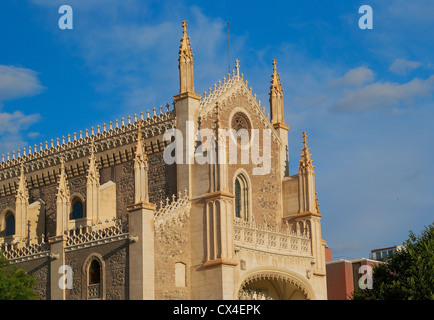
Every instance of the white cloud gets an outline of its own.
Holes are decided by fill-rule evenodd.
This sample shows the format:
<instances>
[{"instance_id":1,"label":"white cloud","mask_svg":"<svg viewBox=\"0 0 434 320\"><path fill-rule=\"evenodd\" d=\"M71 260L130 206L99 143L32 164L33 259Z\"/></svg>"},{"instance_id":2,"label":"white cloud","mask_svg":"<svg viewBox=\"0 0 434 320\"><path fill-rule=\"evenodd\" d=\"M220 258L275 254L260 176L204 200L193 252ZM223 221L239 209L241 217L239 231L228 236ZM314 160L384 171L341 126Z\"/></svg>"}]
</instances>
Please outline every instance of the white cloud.
<instances>
[{"instance_id":1,"label":"white cloud","mask_svg":"<svg viewBox=\"0 0 434 320\"><path fill-rule=\"evenodd\" d=\"M91 1L78 0L72 5L75 15L79 16L81 20L75 19L74 29L66 43L84 62L85 66L99 78L93 84L99 93L116 92L121 105L116 105L116 114L120 109L125 114L172 102L173 95L177 94L179 89L178 78L177 57L182 31L182 20L187 20L190 39L194 54L196 91L200 93L226 74L227 61L225 53L227 40L226 35L225 22L221 19L204 14L201 8L180 3L159 6L158 11L148 3L136 0L125 1L115 0L108 4L103 0ZM31 0L37 6L47 6L47 1ZM56 0L51 0L48 5L55 6L61 3ZM104 20L104 24L97 23Z\"/></svg>"},{"instance_id":2,"label":"white cloud","mask_svg":"<svg viewBox=\"0 0 434 320\"><path fill-rule=\"evenodd\" d=\"M434 76L432 76L427 79L423 80L416 78L409 82L402 84L387 82L383 83L377 82L366 86L360 89L353 90L346 93L345 96L337 101L332 108L335 111L353 112L371 110L389 107L393 106L396 107L403 105L410 106L414 105L415 100L425 97L430 97L434 90Z\"/></svg>"},{"instance_id":3,"label":"white cloud","mask_svg":"<svg viewBox=\"0 0 434 320\"><path fill-rule=\"evenodd\" d=\"M45 88L40 82L35 71L21 67L4 65L0 65L0 107L2 107L4 101L17 99L35 95L41 93ZM0 112L0 153L3 154L24 147L27 143L23 138L27 129L32 125L39 121L40 114L31 114L27 115L18 110L13 112ZM35 134L33 133L28 135L29 138L34 138Z\"/></svg>"},{"instance_id":4,"label":"white cloud","mask_svg":"<svg viewBox=\"0 0 434 320\"><path fill-rule=\"evenodd\" d=\"M4 65L0 65L0 101L10 100L19 98L27 96L32 96L37 94L41 92L45 89L41 84L37 77L37 73L32 70L20 67L10 66Z\"/></svg>"},{"instance_id":5,"label":"white cloud","mask_svg":"<svg viewBox=\"0 0 434 320\"><path fill-rule=\"evenodd\" d=\"M331 87L332 86L359 86L369 82L372 82L374 79L374 75L373 71L368 68L364 67L360 67L358 68L352 69L348 71L345 75L340 78L334 80L330 82Z\"/></svg>"},{"instance_id":6,"label":"white cloud","mask_svg":"<svg viewBox=\"0 0 434 320\"><path fill-rule=\"evenodd\" d=\"M0 113L0 154L6 154L7 152L11 153L12 150L16 150L23 147L27 145L27 143L22 136L24 131L28 129L30 126L39 121L40 115L36 114L26 115L19 111L14 111L16 112L10 113L4 112ZM32 138L32 134L30 134L30 138Z\"/></svg>"},{"instance_id":7,"label":"white cloud","mask_svg":"<svg viewBox=\"0 0 434 320\"><path fill-rule=\"evenodd\" d=\"M397 74L401 75L405 75L409 72L420 67L423 63L416 61L410 61L400 58L402 59L397 59L393 62L389 68L389 70Z\"/></svg>"}]
</instances>

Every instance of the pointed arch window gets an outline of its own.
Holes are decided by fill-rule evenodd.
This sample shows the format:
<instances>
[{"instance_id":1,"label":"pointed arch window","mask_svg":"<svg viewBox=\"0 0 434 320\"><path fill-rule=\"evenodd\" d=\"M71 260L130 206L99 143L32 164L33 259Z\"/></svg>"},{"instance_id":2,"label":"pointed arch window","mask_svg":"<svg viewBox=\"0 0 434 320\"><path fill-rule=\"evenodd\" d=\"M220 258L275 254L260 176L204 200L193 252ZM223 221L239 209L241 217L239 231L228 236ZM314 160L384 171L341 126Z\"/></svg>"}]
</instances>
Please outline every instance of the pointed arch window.
<instances>
[{"instance_id":1,"label":"pointed arch window","mask_svg":"<svg viewBox=\"0 0 434 320\"><path fill-rule=\"evenodd\" d=\"M98 261L97 260L93 260L90 265L89 268L89 285L101 284L100 283L100 279L101 279L100 275L101 267Z\"/></svg>"},{"instance_id":2,"label":"pointed arch window","mask_svg":"<svg viewBox=\"0 0 434 320\"><path fill-rule=\"evenodd\" d=\"M4 235L6 236L10 236L15 234L15 218L13 213L12 212L8 212L5 216L5 224Z\"/></svg>"},{"instance_id":3,"label":"pointed arch window","mask_svg":"<svg viewBox=\"0 0 434 320\"><path fill-rule=\"evenodd\" d=\"M84 218L83 205L81 200L77 198L75 198L72 203L72 211L70 215L70 220L74 220Z\"/></svg>"},{"instance_id":4,"label":"pointed arch window","mask_svg":"<svg viewBox=\"0 0 434 320\"><path fill-rule=\"evenodd\" d=\"M88 270L88 299L99 299L102 297L101 292L102 294L101 281L101 272L102 268L100 263L97 259L93 259L89 265Z\"/></svg>"},{"instance_id":5,"label":"pointed arch window","mask_svg":"<svg viewBox=\"0 0 434 320\"><path fill-rule=\"evenodd\" d=\"M235 217L240 219L249 220L249 209L250 205L249 190L249 186L248 181L245 175L240 173L236 176L234 184L234 193L235 197L234 201L235 207Z\"/></svg>"}]
</instances>

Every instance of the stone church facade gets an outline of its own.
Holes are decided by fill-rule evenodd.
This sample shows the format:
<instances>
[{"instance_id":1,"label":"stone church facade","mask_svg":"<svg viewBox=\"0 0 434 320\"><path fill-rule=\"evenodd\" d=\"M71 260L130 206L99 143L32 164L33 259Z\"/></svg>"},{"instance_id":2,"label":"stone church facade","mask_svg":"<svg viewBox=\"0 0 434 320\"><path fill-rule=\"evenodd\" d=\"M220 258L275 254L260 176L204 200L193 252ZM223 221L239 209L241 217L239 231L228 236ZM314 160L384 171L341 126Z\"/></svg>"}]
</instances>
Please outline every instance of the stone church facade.
<instances>
[{"instance_id":1,"label":"stone church facade","mask_svg":"<svg viewBox=\"0 0 434 320\"><path fill-rule=\"evenodd\" d=\"M315 190L315 173L304 132L298 172L290 176L288 165L288 126L284 120L283 92L275 60L270 89L270 115L266 114L240 71L238 61L235 69L201 96L194 91L193 55L184 21L179 56L180 89L173 104L70 135L3 156L0 168L0 248L9 261L36 277L35 289L41 299L119 299L327 299L325 265L325 242L321 236L321 216ZM229 139L236 139L238 151L245 147L236 136L220 141L218 129L246 129L250 149L254 130L258 128L259 154L270 152L269 171L265 174L253 174L262 164L241 161L241 152L237 153L236 163L218 161L202 164L195 162L189 145L184 143L176 151L181 153L183 161L167 163L165 149L175 143L164 135L175 127L185 138L203 128L209 128L216 136L207 154L227 158ZM269 141L265 141L265 130L271 133ZM205 141L199 138L194 148Z\"/></svg>"}]
</instances>

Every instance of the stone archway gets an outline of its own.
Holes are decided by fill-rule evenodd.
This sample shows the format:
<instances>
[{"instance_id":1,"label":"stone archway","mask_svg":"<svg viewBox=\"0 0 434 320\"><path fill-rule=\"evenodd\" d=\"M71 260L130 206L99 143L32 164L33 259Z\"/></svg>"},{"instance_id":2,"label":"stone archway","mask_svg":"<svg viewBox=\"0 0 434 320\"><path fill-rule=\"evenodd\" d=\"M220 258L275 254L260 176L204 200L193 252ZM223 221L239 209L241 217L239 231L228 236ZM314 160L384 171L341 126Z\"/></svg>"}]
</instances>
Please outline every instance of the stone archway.
<instances>
[{"instance_id":1,"label":"stone archway","mask_svg":"<svg viewBox=\"0 0 434 320\"><path fill-rule=\"evenodd\" d=\"M315 300L313 292L309 285L297 276L290 273L279 271L257 271L247 276L241 284L237 294L237 299L242 300Z\"/></svg>"}]
</instances>

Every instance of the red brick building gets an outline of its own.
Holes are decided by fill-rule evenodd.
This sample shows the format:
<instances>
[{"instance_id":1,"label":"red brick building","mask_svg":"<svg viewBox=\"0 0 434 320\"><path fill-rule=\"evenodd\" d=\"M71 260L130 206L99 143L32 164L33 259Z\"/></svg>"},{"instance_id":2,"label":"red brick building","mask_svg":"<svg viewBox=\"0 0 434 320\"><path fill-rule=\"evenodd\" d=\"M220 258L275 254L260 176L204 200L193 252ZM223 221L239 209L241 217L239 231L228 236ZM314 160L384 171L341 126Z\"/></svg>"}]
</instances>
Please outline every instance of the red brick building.
<instances>
[{"instance_id":1,"label":"red brick building","mask_svg":"<svg viewBox=\"0 0 434 320\"><path fill-rule=\"evenodd\" d=\"M373 267L378 265L379 261L363 258L348 260L341 259L337 260L332 260L331 250L326 248L326 263L327 285L328 300L348 300L352 298L352 293L354 290L359 288L359 280L362 275L359 271L360 267L366 265Z\"/></svg>"}]
</instances>

